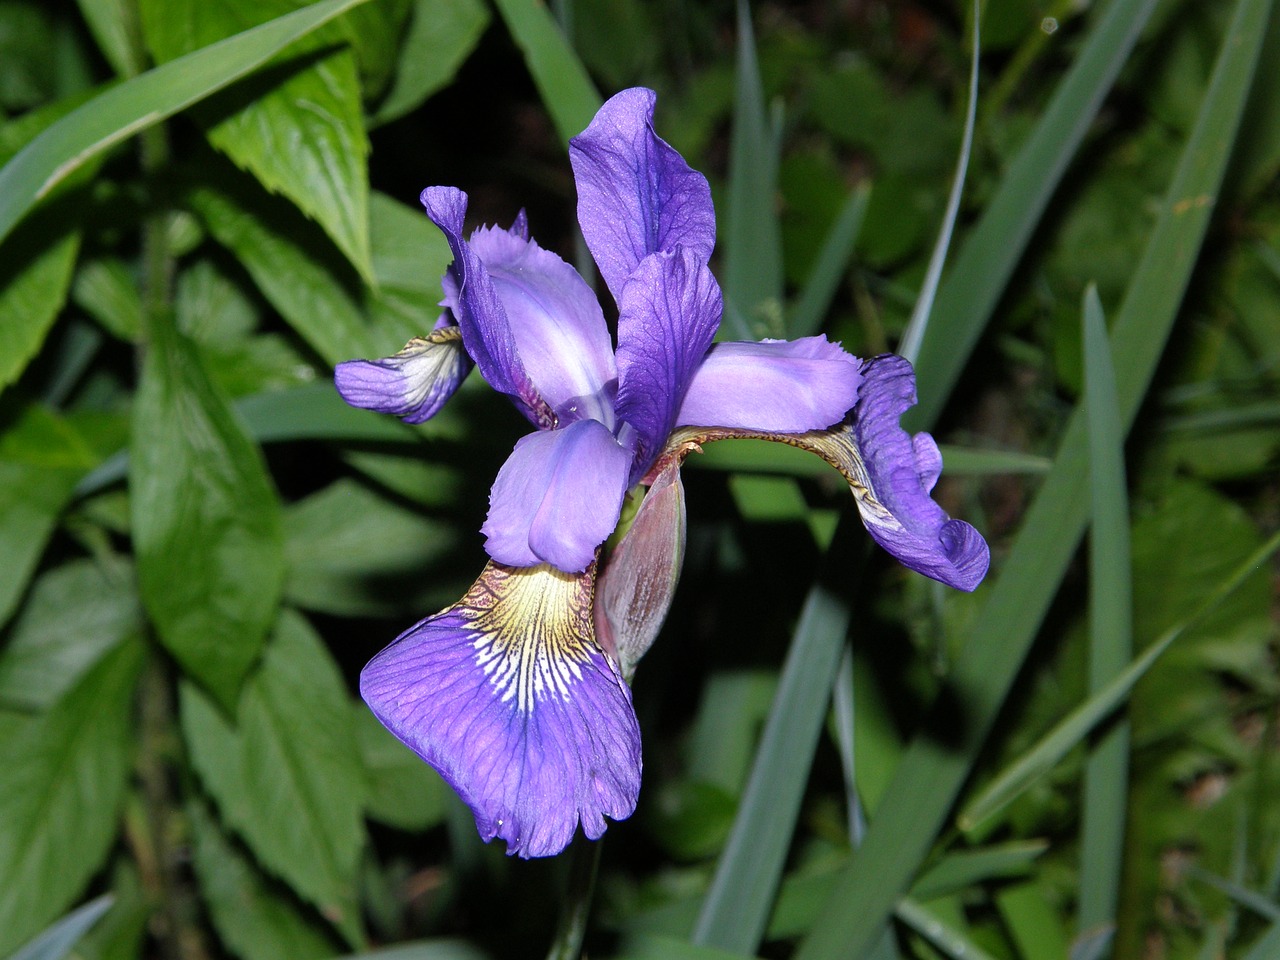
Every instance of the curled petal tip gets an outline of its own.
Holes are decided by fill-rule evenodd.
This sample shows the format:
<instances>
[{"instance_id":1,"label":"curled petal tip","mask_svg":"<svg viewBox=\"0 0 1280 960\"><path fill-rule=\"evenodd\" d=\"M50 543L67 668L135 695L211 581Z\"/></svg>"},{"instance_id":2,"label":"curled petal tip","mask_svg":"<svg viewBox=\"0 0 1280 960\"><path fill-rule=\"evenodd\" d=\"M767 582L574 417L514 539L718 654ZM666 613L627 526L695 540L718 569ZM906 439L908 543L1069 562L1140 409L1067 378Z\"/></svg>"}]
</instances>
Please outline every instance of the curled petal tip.
<instances>
[{"instance_id":1,"label":"curled petal tip","mask_svg":"<svg viewBox=\"0 0 1280 960\"><path fill-rule=\"evenodd\" d=\"M335 386L345 401L352 406L395 415L410 423L420 423L434 416L456 390L471 369L471 362L465 351L456 326L441 326L425 338L415 338L393 357L376 360L354 360L339 364L335 370Z\"/></svg>"},{"instance_id":2,"label":"curled petal tip","mask_svg":"<svg viewBox=\"0 0 1280 960\"><path fill-rule=\"evenodd\" d=\"M573 577L546 566L515 569L490 564L460 602L406 631L363 669L360 692L380 722L441 774L471 808L482 839L504 839L510 854L528 858L555 855L567 846L579 826L593 840L604 832L607 819L623 820L635 810L641 771L639 732L628 689L595 641L590 608L595 568Z\"/></svg>"}]
</instances>

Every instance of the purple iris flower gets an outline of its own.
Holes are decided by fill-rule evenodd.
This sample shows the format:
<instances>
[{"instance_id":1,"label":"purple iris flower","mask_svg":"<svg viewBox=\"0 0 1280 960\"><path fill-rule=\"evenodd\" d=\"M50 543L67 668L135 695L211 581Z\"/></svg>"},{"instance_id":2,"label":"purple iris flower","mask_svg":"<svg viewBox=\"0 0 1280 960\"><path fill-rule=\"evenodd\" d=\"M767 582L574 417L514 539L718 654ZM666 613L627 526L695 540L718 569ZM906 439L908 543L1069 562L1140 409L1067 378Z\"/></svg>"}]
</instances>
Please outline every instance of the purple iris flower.
<instances>
[{"instance_id":1,"label":"purple iris flower","mask_svg":"<svg viewBox=\"0 0 1280 960\"><path fill-rule=\"evenodd\" d=\"M709 184L652 130L653 91L631 88L610 99L570 146L581 230L618 308L616 348L595 293L571 266L530 239L523 213L509 229L482 227L463 237L467 195L452 187L428 187L421 199L455 258L444 279L445 311L434 331L388 359L339 364L335 382L347 402L420 422L435 414L475 364L488 384L508 395L536 429L519 441L494 482L484 533L491 562L461 601L409 629L371 661L361 676L361 694L384 725L440 772L471 808L483 839L503 838L510 852L527 857L557 854L581 827L591 839L634 811L641 773L640 736L626 681L664 619L681 568L685 507L678 469L686 454L716 440L748 436L787 442L821 455L846 476L872 536L910 568L962 589L973 590L988 568L987 545L971 525L949 518L928 495L942 467L937 448L927 433L909 437L897 421L915 399L911 366L897 356L861 361L820 335L790 342L712 343L722 314L722 294L707 264L716 238ZM624 498L637 485L650 488L628 532L603 561L600 548L618 525Z\"/></svg>"}]
</instances>

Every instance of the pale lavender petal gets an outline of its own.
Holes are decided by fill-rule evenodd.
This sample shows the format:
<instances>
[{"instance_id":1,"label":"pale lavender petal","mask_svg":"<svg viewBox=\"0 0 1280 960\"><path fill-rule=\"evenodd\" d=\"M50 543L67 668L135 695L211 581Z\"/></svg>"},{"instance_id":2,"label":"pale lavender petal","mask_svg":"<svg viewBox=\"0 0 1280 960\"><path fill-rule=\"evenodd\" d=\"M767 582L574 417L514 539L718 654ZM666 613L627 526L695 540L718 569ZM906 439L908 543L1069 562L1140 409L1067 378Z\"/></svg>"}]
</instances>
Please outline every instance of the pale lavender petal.
<instances>
[{"instance_id":1,"label":"pale lavender petal","mask_svg":"<svg viewBox=\"0 0 1280 960\"><path fill-rule=\"evenodd\" d=\"M554 423L554 414L538 393L524 368L501 300L483 264L462 235L467 204L467 194L453 187L428 187L420 197L429 216L445 235L454 257L445 281L446 305L452 310L462 334L464 344L485 379L492 387L513 397L522 411L536 426L549 427Z\"/></svg>"},{"instance_id":2,"label":"pale lavender petal","mask_svg":"<svg viewBox=\"0 0 1280 960\"><path fill-rule=\"evenodd\" d=\"M480 259L503 306L520 361L539 395L555 412L561 424L589 417L614 426L613 398L617 378L611 338L597 297L574 269L561 258L512 231L484 227L474 232L468 243Z\"/></svg>"},{"instance_id":3,"label":"pale lavender petal","mask_svg":"<svg viewBox=\"0 0 1280 960\"><path fill-rule=\"evenodd\" d=\"M570 141L570 156L578 192L578 217L585 239L614 297L619 299L628 276L647 255L682 245L708 260L715 243L715 222L709 187L704 176L690 168L680 154L655 134L652 123L655 94L644 87L624 90L607 101L584 132Z\"/></svg>"},{"instance_id":4,"label":"pale lavender petal","mask_svg":"<svg viewBox=\"0 0 1280 960\"><path fill-rule=\"evenodd\" d=\"M634 428L639 438L632 480L638 480L661 451L674 425L689 383L714 336L723 310L721 290L702 257L684 247L651 255L640 263L623 289L619 304L617 365L620 379L616 407L618 416Z\"/></svg>"},{"instance_id":5,"label":"pale lavender petal","mask_svg":"<svg viewBox=\"0 0 1280 960\"><path fill-rule=\"evenodd\" d=\"M598 838L606 829L605 817L622 820L634 812L641 776L640 736L628 689L593 637L591 609L593 571L573 578L544 566L517 570L490 564L461 602L405 632L366 666L360 678L361 694L382 723L442 775L472 810L482 839L504 839L508 852L525 858L555 855L569 844L580 822L587 837Z\"/></svg>"},{"instance_id":6,"label":"pale lavender petal","mask_svg":"<svg viewBox=\"0 0 1280 960\"><path fill-rule=\"evenodd\" d=\"M861 495L856 484L854 490L865 526L875 540L907 567L960 589L973 590L984 577L989 564L989 549L981 534L966 522L951 519L929 495L941 471L941 456L933 439L924 432L910 437L899 425L900 416L916 402L914 376L910 363L899 356L885 355L865 362L859 396L850 428L865 472L866 489Z\"/></svg>"},{"instance_id":7,"label":"pale lavender petal","mask_svg":"<svg viewBox=\"0 0 1280 960\"><path fill-rule=\"evenodd\" d=\"M357 360L340 363L335 370L335 384L340 394L349 405L396 415L409 423L420 423L432 417L452 395L470 370L472 363L463 346L457 326L439 326L427 338L415 338L393 357L371 361Z\"/></svg>"},{"instance_id":8,"label":"pale lavender petal","mask_svg":"<svg viewBox=\"0 0 1280 960\"><path fill-rule=\"evenodd\" d=\"M535 432L521 439L499 472L491 491L489 514L483 527L488 555L501 564L520 567L548 563L565 572L576 573L586 569L594 560L596 549L616 527L628 482L632 455L603 424L593 420L579 420L562 429Z\"/></svg>"},{"instance_id":9,"label":"pale lavender petal","mask_svg":"<svg viewBox=\"0 0 1280 960\"><path fill-rule=\"evenodd\" d=\"M716 426L773 432L796 433L825 428L841 421L857 400L862 362L820 335L793 341L766 340L758 343L722 342L711 347L692 379L677 418L678 425Z\"/></svg>"}]
</instances>

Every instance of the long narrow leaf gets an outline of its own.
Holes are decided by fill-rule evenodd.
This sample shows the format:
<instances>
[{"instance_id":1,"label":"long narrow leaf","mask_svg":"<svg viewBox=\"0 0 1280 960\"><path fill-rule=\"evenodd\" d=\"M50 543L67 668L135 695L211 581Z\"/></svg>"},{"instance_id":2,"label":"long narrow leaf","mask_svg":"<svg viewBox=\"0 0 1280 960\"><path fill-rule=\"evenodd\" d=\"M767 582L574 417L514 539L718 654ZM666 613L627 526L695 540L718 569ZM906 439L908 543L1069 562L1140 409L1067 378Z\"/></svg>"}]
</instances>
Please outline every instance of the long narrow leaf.
<instances>
[{"instance_id":1,"label":"long narrow leaf","mask_svg":"<svg viewBox=\"0 0 1280 960\"><path fill-rule=\"evenodd\" d=\"M365 0L324 0L184 56L103 92L43 131L0 171L0 240L7 236L21 218L67 176L91 158L206 97L256 69L288 45Z\"/></svg>"},{"instance_id":2,"label":"long narrow leaf","mask_svg":"<svg viewBox=\"0 0 1280 960\"><path fill-rule=\"evenodd\" d=\"M1095 286L1089 286L1085 296L1083 323L1092 515L1090 539L1090 614L1089 691L1095 694L1121 673L1132 655L1132 577L1129 535L1129 513L1124 462L1124 438L1115 395L1115 377L1102 309ZM1098 740L1086 766L1083 798L1080 877L1079 926L1082 932L1114 923L1123 844L1128 776L1129 727L1121 720Z\"/></svg>"},{"instance_id":3,"label":"long narrow leaf","mask_svg":"<svg viewBox=\"0 0 1280 960\"><path fill-rule=\"evenodd\" d=\"M857 241L865 216L870 195L869 184L862 183L852 189L825 238L798 299L791 310L787 326L789 336L794 338L811 335L818 331L831 305Z\"/></svg>"},{"instance_id":4,"label":"long narrow leaf","mask_svg":"<svg viewBox=\"0 0 1280 960\"><path fill-rule=\"evenodd\" d=\"M823 916L797 952L798 960L857 956L869 949L893 907L924 858L972 766L1027 653L1082 534L1087 517L1086 438L1083 420L1077 413L1069 424L1054 468L1042 488L985 607L976 618L950 681L964 712L960 724L949 704L941 704L925 722L925 730L942 725L957 731L954 741L945 744L927 735L917 737L906 752L854 862L834 886ZM1188 144L1181 156L1155 226L1117 318L1111 346L1121 377L1117 385L1121 423L1128 430L1167 340L1204 236L1212 204L1201 201L1217 194L1251 83L1270 0L1239 0Z\"/></svg>"}]
</instances>

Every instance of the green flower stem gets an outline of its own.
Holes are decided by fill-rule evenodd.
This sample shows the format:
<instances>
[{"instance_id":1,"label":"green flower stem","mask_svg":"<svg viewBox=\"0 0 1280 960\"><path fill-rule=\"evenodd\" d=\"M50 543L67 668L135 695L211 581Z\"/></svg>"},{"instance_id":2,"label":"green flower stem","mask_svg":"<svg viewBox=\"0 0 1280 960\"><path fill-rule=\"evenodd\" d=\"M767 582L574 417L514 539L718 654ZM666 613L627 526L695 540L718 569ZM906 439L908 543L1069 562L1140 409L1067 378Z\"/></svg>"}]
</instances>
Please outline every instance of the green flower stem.
<instances>
[{"instance_id":1,"label":"green flower stem","mask_svg":"<svg viewBox=\"0 0 1280 960\"><path fill-rule=\"evenodd\" d=\"M547 955L547 960L578 960L581 956L600 858L602 841L593 841L578 833L569 851L569 874L556 936Z\"/></svg>"}]
</instances>

